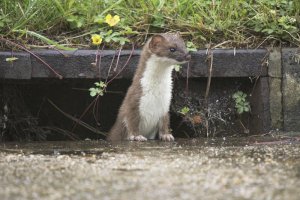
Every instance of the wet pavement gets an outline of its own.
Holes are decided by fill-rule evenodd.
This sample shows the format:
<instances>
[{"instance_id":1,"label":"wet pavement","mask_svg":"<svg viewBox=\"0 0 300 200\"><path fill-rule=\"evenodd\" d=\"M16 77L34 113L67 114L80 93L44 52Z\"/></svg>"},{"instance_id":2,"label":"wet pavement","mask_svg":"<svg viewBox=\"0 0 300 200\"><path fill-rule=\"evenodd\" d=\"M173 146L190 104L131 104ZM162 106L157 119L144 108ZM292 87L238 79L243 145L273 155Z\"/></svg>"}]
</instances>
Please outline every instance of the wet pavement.
<instances>
[{"instance_id":1,"label":"wet pavement","mask_svg":"<svg viewBox=\"0 0 300 200\"><path fill-rule=\"evenodd\" d=\"M242 199L300 200L300 135L296 134L292 136L281 136L229 138L201 139L179 139L171 143L157 141L139 142L125 142L112 144L102 141L58 142L12 143L0 144L0 199L4 200L19 199L87 199L141 199L145 200L152 199Z\"/></svg>"}]
</instances>

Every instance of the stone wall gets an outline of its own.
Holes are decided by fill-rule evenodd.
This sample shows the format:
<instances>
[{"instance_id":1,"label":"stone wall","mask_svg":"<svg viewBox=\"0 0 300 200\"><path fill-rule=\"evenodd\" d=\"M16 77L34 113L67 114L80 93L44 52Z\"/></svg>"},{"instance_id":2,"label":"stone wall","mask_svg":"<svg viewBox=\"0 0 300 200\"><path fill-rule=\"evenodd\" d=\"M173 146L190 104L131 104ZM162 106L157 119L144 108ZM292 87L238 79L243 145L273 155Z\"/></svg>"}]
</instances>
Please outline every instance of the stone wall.
<instances>
[{"instance_id":1,"label":"stone wall","mask_svg":"<svg viewBox=\"0 0 300 200\"><path fill-rule=\"evenodd\" d=\"M300 53L299 49L293 48L285 48L283 49L271 49L269 57L269 68L268 72L269 76L270 92L270 108L271 124L271 128L275 129L279 129L287 131L300 131L300 58Z\"/></svg>"},{"instance_id":2,"label":"stone wall","mask_svg":"<svg viewBox=\"0 0 300 200\"><path fill-rule=\"evenodd\" d=\"M282 100L283 104L282 103L283 125L283 129L289 131L300 131L300 51L296 49L283 49L282 52L282 96L283 96Z\"/></svg>"}]
</instances>

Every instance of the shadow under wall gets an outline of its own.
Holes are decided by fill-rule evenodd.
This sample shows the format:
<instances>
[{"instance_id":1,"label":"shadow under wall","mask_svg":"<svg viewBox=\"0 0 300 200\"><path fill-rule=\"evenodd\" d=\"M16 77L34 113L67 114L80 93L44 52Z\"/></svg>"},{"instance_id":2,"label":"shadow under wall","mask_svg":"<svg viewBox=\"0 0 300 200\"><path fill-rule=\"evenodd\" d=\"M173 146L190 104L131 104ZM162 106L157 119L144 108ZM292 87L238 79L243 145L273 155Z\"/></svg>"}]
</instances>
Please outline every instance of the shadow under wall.
<instances>
[{"instance_id":1,"label":"shadow under wall","mask_svg":"<svg viewBox=\"0 0 300 200\"><path fill-rule=\"evenodd\" d=\"M70 140L70 135L61 133L64 129L68 133L74 133L74 139L104 139L103 135L98 135L80 125L75 121L68 118L51 105L48 100L50 100L64 112L81 120L103 132L107 132L113 124L115 120L120 106L128 88L132 80L124 79L113 80L107 89L109 91L102 97L100 97L97 104L90 106L94 99L90 97L88 89L94 85L97 80L80 80L76 79L62 80L36 80L25 81L19 82L6 80L1 86L2 90L1 95L1 106L8 105L11 113L7 113L8 119L17 121L18 116L23 119L28 117L34 119L34 126L43 128L31 132L23 133L19 129L17 136L11 125L11 130L2 130L2 140ZM171 128L176 137L186 137L207 136L207 129L210 136L226 136L239 134L240 135L264 132L268 129L266 122L268 116L262 114L268 105L261 105L265 89L264 87L263 78L257 82L248 78L213 78L212 81L208 101L206 102L204 98L206 87L206 78L201 78L189 79L188 84L188 92L185 79L178 79L174 78L174 83L173 98L170 112L171 116ZM251 113L238 116L235 111L235 104L231 96L237 91L242 91L248 95L248 99L251 103ZM184 107L189 107L190 111L189 118L178 113ZM13 107L17 107L18 113L12 113ZM17 100L21 101L20 105L16 105ZM209 127L205 126L207 120ZM46 129L42 136L41 132ZM2 109L0 114L4 114ZM14 102L10 101L15 98ZM57 129L50 129L54 127Z\"/></svg>"}]
</instances>

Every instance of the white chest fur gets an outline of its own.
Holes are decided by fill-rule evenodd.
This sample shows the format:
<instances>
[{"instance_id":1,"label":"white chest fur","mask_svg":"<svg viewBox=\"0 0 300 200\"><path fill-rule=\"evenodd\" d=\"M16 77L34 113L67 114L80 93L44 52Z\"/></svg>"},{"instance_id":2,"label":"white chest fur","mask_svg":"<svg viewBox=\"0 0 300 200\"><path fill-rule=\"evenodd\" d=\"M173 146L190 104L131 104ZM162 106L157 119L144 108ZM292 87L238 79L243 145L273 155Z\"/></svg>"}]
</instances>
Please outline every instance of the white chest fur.
<instances>
[{"instance_id":1,"label":"white chest fur","mask_svg":"<svg viewBox=\"0 0 300 200\"><path fill-rule=\"evenodd\" d=\"M172 67L173 60L165 58L161 58L154 55L152 55L146 63L146 67L141 81L142 90L142 94L139 105L140 122L139 127L140 134L144 136L149 139L154 139L156 134L158 130L158 122L163 116L169 112L170 105L172 92L172 75L173 65Z\"/></svg>"}]
</instances>

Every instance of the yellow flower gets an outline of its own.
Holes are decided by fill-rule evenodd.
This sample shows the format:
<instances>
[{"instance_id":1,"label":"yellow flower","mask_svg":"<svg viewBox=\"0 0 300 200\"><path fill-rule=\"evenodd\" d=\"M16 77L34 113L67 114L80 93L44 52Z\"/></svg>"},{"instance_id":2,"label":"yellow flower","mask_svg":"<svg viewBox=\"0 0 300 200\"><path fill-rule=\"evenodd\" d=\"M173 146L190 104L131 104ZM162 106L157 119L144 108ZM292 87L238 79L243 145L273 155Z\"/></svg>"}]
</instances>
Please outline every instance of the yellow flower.
<instances>
[{"instance_id":1,"label":"yellow flower","mask_svg":"<svg viewBox=\"0 0 300 200\"><path fill-rule=\"evenodd\" d=\"M102 41L102 39L100 35L96 34L92 35L92 36L91 40L92 38L92 43L95 45L100 45Z\"/></svg>"},{"instance_id":2,"label":"yellow flower","mask_svg":"<svg viewBox=\"0 0 300 200\"><path fill-rule=\"evenodd\" d=\"M105 21L108 25L112 27L113 26L114 26L120 21L120 17L117 15L113 16L110 14L108 14L105 19Z\"/></svg>"}]
</instances>

